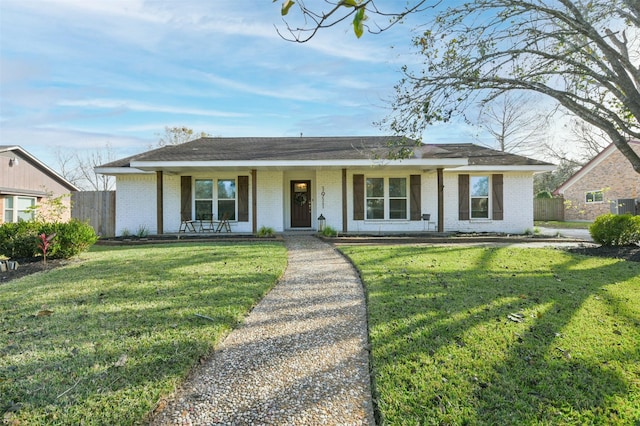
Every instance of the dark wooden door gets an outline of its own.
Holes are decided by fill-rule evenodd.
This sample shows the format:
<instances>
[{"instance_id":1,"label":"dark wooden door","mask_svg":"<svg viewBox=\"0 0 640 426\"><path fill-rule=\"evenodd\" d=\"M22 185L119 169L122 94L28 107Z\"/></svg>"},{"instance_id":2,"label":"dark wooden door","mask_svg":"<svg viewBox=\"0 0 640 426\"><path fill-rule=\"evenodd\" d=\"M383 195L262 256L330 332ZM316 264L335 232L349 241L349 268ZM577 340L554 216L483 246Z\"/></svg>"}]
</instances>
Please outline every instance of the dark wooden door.
<instances>
[{"instance_id":1,"label":"dark wooden door","mask_svg":"<svg viewBox=\"0 0 640 426\"><path fill-rule=\"evenodd\" d=\"M306 228L311 227L311 194L310 181L307 180L303 181L291 181L291 228Z\"/></svg>"}]
</instances>

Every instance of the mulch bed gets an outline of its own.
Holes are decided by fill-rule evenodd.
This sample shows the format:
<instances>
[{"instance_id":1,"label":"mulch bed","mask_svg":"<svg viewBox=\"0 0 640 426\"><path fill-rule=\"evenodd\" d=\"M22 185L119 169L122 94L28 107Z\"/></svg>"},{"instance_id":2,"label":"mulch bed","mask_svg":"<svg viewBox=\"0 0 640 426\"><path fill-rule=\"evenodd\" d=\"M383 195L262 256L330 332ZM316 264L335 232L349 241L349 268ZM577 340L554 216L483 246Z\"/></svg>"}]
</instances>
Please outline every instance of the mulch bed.
<instances>
[{"instance_id":1,"label":"mulch bed","mask_svg":"<svg viewBox=\"0 0 640 426\"><path fill-rule=\"evenodd\" d=\"M568 248L567 251L578 254L621 259L634 262L640 262L640 246L635 245L629 246L608 247L600 246L586 246ZM76 260L58 259L54 259L48 260L46 266L40 258L35 260L18 260L19 266L17 270L4 271L0 272L0 284L28 275L39 272L47 271L73 262Z\"/></svg>"}]
</instances>

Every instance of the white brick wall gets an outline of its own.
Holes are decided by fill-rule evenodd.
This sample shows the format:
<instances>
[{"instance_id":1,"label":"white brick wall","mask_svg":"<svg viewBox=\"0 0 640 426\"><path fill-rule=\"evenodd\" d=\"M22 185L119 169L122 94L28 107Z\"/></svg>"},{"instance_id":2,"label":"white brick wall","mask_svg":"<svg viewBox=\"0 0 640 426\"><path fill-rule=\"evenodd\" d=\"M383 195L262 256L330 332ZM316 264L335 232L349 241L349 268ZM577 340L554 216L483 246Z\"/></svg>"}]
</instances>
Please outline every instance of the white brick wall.
<instances>
[{"instance_id":1,"label":"white brick wall","mask_svg":"<svg viewBox=\"0 0 640 426\"><path fill-rule=\"evenodd\" d=\"M317 218L322 214L326 220L326 225L331 227L336 230L342 231L342 171L339 169L335 170L331 170L319 170L316 175L314 191L314 199L315 205L314 214L312 217L312 224L317 230ZM322 193L324 187L324 208Z\"/></svg>"},{"instance_id":2,"label":"white brick wall","mask_svg":"<svg viewBox=\"0 0 640 426\"><path fill-rule=\"evenodd\" d=\"M480 219L463 221L458 221L458 173L444 173L444 188L445 231L522 233L526 230L533 230L533 175L529 173L503 173L503 198L504 220L493 221ZM477 173L477 175L487 175L492 173Z\"/></svg>"},{"instance_id":3,"label":"white brick wall","mask_svg":"<svg viewBox=\"0 0 640 426\"><path fill-rule=\"evenodd\" d=\"M155 174L143 175L126 175L117 177L116 204L116 227L115 232L117 236L122 235L125 230L132 234L136 234L140 228L144 226L151 235L157 233L156 209L156 179Z\"/></svg>"},{"instance_id":4,"label":"white brick wall","mask_svg":"<svg viewBox=\"0 0 640 426\"><path fill-rule=\"evenodd\" d=\"M293 179L312 180L312 227L317 229L317 217L322 213L327 220L326 224L342 232L342 171L337 169L312 172L257 171L258 210L257 215L257 229L263 226L272 227L277 233L289 229L289 182ZM482 220L458 221L458 173L449 172L444 174L444 193L445 231L460 231L520 233L533 229L533 178L531 173L504 173L504 221ZM116 235L121 235L125 229L133 235L144 225L151 234L156 233L156 191L155 174L118 176L116 196ZM350 170L347 174L347 193L348 231L368 233L403 232L422 232L425 228L424 221L353 221L353 174L359 174L372 177L408 177L412 174L420 174L422 178L422 213L431 213L431 231L437 222L437 175L435 171L422 173L421 169L391 173L369 168L360 170ZM180 176L165 175L163 179L164 203L164 232L170 233L178 231L180 223ZM250 175L250 172L235 172L195 175L192 178L235 178L239 175ZM253 213L249 211L249 222L232 223L232 232L251 233ZM324 186L324 209L321 195ZM250 188L250 211L252 205Z\"/></svg>"},{"instance_id":5,"label":"white brick wall","mask_svg":"<svg viewBox=\"0 0 640 426\"><path fill-rule=\"evenodd\" d=\"M257 212L257 229L264 226L273 228L277 232L281 232L285 229L283 228L284 220L284 207L283 196L284 190L283 171L265 171L259 170L256 177L257 183L257 201L258 205Z\"/></svg>"}]
</instances>

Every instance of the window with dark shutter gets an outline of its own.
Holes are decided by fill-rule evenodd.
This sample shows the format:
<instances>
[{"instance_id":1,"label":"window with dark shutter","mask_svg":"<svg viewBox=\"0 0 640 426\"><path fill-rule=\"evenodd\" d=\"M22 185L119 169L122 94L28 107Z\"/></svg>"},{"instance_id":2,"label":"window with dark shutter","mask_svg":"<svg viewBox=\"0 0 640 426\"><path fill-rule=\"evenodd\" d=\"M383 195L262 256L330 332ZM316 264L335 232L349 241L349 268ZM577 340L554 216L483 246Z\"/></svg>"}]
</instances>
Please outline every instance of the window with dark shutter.
<instances>
[{"instance_id":1,"label":"window with dark shutter","mask_svg":"<svg viewBox=\"0 0 640 426\"><path fill-rule=\"evenodd\" d=\"M503 210L503 174L493 174L492 177L492 220L503 220L504 213Z\"/></svg>"},{"instance_id":2,"label":"window with dark shutter","mask_svg":"<svg viewBox=\"0 0 640 426\"><path fill-rule=\"evenodd\" d=\"M353 220L364 220L364 175L353 175L353 201L354 209Z\"/></svg>"},{"instance_id":3,"label":"window with dark shutter","mask_svg":"<svg viewBox=\"0 0 640 426\"><path fill-rule=\"evenodd\" d=\"M422 219L421 212L421 175L410 175L410 219L413 221L419 221Z\"/></svg>"},{"instance_id":4,"label":"window with dark shutter","mask_svg":"<svg viewBox=\"0 0 640 426\"><path fill-rule=\"evenodd\" d=\"M470 215L469 208L469 174L459 174L458 177L458 188L459 210L459 220L469 220Z\"/></svg>"},{"instance_id":5,"label":"window with dark shutter","mask_svg":"<svg viewBox=\"0 0 640 426\"><path fill-rule=\"evenodd\" d=\"M238 176L238 222L249 222L249 176Z\"/></svg>"},{"instance_id":6,"label":"window with dark shutter","mask_svg":"<svg viewBox=\"0 0 640 426\"><path fill-rule=\"evenodd\" d=\"M181 176L181 211L180 209L181 220L184 221L192 220L192 204L191 195L192 187L191 176Z\"/></svg>"}]
</instances>

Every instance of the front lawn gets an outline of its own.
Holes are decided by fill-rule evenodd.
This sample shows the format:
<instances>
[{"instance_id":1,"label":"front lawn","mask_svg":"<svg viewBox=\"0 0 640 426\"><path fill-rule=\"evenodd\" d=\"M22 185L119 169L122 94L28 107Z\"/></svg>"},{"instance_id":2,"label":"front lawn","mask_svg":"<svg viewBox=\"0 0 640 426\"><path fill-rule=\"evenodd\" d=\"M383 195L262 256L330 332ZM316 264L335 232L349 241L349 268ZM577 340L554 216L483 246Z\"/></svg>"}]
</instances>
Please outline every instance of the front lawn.
<instances>
[{"instance_id":1,"label":"front lawn","mask_svg":"<svg viewBox=\"0 0 640 426\"><path fill-rule=\"evenodd\" d=\"M423 425L469 425L534 424L547 425L610 424L631 425L640 423L640 263L582 256L551 249L398 246L394 247L342 247L342 251L351 258L361 271L367 293L375 395L382 424Z\"/></svg>"},{"instance_id":2,"label":"front lawn","mask_svg":"<svg viewBox=\"0 0 640 426\"><path fill-rule=\"evenodd\" d=\"M286 249L280 243L189 243L179 244L109 248L97 247L82 256L83 261L0 285L0 417L10 424L136 424L141 422L162 396L171 393L193 364L207 354L218 341L241 321L248 312L274 285L286 267Z\"/></svg>"}]
</instances>

